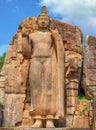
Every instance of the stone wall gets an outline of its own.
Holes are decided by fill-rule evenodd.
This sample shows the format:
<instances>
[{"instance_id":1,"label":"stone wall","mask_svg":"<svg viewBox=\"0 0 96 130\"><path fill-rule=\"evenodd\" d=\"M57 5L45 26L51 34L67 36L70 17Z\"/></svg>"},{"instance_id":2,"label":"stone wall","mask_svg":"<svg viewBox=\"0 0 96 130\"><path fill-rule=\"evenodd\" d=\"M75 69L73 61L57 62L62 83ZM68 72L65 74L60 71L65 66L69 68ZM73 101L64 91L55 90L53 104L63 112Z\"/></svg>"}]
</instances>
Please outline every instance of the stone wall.
<instances>
[{"instance_id":1,"label":"stone wall","mask_svg":"<svg viewBox=\"0 0 96 130\"><path fill-rule=\"evenodd\" d=\"M22 117L25 98L26 84L27 79L27 75L28 71L27 71L29 63L26 59L23 58L21 51L21 46L20 42L22 37L19 35L15 35L17 36L14 36L8 48L7 54L5 60L4 65L0 74L1 75L0 78L0 98L1 98L1 94L5 95L3 96L2 100L4 100L6 105L5 106L4 114L6 118L5 119L5 126L15 126L15 124L22 121ZM2 87L3 91L2 93L1 88ZM1 80L5 79L4 80L4 81ZM3 87L1 86L3 85Z\"/></svg>"},{"instance_id":2,"label":"stone wall","mask_svg":"<svg viewBox=\"0 0 96 130\"><path fill-rule=\"evenodd\" d=\"M93 99L94 95L96 95L96 37L91 36L87 36L85 40L84 53L83 52L84 57L83 64L83 73L82 82L82 86L85 92L86 97L89 99Z\"/></svg>"},{"instance_id":3,"label":"stone wall","mask_svg":"<svg viewBox=\"0 0 96 130\"><path fill-rule=\"evenodd\" d=\"M32 120L31 120L29 115L30 105L30 91L27 80L28 78L29 59L25 59L22 54L22 42L26 40L26 38L22 37L22 33L24 32L28 33L28 34L38 30L38 27L36 23L36 18L29 18L25 20L19 25L18 30L16 34L12 39L9 45L4 65L0 74L0 96L1 100L4 100L6 105L4 110L5 116L5 126L13 126L17 125L30 126L32 125ZM65 51L65 77L64 82L66 86L65 96L66 98L66 104L63 105L66 106L66 122L67 126L71 126L73 125L74 115L75 110L77 101L79 82L80 84L80 78L82 63L82 43L81 45L82 39L82 34L79 28L66 23L64 23L57 21L53 20L51 25L51 29L53 29L56 27L59 31L62 37L64 45Z\"/></svg>"},{"instance_id":4,"label":"stone wall","mask_svg":"<svg viewBox=\"0 0 96 130\"><path fill-rule=\"evenodd\" d=\"M82 101L80 102L78 102L76 106L77 106L75 111L74 116L73 127L76 128L89 128L90 124L90 117L92 116L89 115L90 111L90 101L84 101L86 102Z\"/></svg>"}]
</instances>

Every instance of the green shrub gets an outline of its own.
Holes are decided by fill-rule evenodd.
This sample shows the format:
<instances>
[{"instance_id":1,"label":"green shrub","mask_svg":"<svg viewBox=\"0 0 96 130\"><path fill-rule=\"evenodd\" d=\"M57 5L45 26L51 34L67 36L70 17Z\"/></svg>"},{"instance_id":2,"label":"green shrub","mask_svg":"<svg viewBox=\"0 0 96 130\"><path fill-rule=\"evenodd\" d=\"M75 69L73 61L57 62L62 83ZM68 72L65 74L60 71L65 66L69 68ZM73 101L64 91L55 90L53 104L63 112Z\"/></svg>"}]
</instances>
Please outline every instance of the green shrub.
<instances>
[{"instance_id":1,"label":"green shrub","mask_svg":"<svg viewBox=\"0 0 96 130\"><path fill-rule=\"evenodd\" d=\"M4 62L4 58L5 60L6 53L5 53L1 56L0 57L0 71L2 69Z\"/></svg>"},{"instance_id":2,"label":"green shrub","mask_svg":"<svg viewBox=\"0 0 96 130\"><path fill-rule=\"evenodd\" d=\"M4 109L5 106L5 102L4 101L0 101L0 107L1 105Z\"/></svg>"},{"instance_id":3,"label":"green shrub","mask_svg":"<svg viewBox=\"0 0 96 130\"><path fill-rule=\"evenodd\" d=\"M78 96L78 102L89 102L91 101L87 99L84 94L80 93Z\"/></svg>"}]
</instances>

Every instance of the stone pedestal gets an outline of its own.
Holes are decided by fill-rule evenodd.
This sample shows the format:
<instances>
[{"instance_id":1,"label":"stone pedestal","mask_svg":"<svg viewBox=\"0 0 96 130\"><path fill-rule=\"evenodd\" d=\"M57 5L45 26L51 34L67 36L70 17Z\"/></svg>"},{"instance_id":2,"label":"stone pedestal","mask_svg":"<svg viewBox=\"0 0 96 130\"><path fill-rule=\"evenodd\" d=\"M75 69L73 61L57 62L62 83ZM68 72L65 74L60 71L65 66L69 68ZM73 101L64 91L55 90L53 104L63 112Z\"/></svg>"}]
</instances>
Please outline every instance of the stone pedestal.
<instances>
[{"instance_id":1,"label":"stone pedestal","mask_svg":"<svg viewBox=\"0 0 96 130\"><path fill-rule=\"evenodd\" d=\"M0 128L0 130L91 130L91 128L70 128L64 127L66 128Z\"/></svg>"},{"instance_id":2,"label":"stone pedestal","mask_svg":"<svg viewBox=\"0 0 96 130\"><path fill-rule=\"evenodd\" d=\"M69 128L17 128L17 130L69 130Z\"/></svg>"}]
</instances>

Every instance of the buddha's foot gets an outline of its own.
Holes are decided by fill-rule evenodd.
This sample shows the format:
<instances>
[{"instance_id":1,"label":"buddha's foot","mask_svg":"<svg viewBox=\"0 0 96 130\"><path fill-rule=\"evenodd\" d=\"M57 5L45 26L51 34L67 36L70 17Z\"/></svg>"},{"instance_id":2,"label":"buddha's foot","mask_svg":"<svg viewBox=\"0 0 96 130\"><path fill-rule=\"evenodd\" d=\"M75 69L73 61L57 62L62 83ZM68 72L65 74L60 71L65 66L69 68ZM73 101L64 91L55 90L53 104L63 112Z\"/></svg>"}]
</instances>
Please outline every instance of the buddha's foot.
<instances>
[{"instance_id":1,"label":"buddha's foot","mask_svg":"<svg viewBox=\"0 0 96 130\"><path fill-rule=\"evenodd\" d=\"M53 121L54 120L49 119L47 120L46 121L46 128L55 128Z\"/></svg>"},{"instance_id":2,"label":"buddha's foot","mask_svg":"<svg viewBox=\"0 0 96 130\"><path fill-rule=\"evenodd\" d=\"M32 127L33 128L42 128L43 124L42 126L42 120L36 120Z\"/></svg>"}]
</instances>

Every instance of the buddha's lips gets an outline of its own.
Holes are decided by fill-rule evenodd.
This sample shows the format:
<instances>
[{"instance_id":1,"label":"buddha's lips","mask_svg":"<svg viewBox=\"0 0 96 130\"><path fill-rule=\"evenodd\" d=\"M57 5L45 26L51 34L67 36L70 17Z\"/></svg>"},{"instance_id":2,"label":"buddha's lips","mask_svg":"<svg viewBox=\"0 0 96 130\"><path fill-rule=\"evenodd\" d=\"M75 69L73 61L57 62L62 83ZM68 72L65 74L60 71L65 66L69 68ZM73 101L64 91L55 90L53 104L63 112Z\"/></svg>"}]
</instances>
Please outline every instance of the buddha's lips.
<instances>
[{"instance_id":1,"label":"buddha's lips","mask_svg":"<svg viewBox=\"0 0 96 130\"><path fill-rule=\"evenodd\" d=\"M42 23L42 26L45 26L45 23Z\"/></svg>"}]
</instances>

